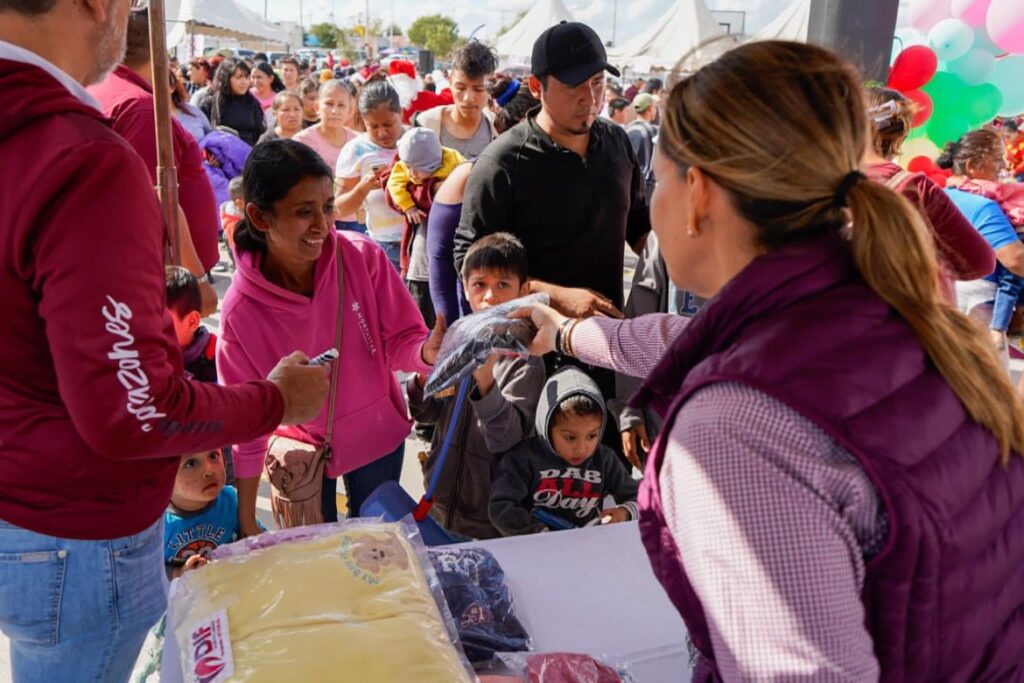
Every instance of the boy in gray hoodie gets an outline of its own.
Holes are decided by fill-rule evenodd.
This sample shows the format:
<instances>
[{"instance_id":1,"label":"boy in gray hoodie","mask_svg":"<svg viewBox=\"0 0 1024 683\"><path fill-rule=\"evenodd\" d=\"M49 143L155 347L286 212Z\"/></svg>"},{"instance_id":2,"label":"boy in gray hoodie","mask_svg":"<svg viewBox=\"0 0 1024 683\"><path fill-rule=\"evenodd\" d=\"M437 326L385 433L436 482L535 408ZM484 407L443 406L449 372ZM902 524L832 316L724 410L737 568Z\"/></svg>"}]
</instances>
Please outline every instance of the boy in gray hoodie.
<instances>
[{"instance_id":1,"label":"boy in gray hoodie","mask_svg":"<svg viewBox=\"0 0 1024 683\"><path fill-rule=\"evenodd\" d=\"M631 478L615 453L601 442L606 416L602 394L594 381L578 368L570 367L558 372L547 381L541 394L536 413L536 434L505 455L501 462L499 474L493 485L490 502L490 518L496 528L505 536L543 531L550 528L533 514L540 510L578 528L599 519L603 522L618 522L636 519L639 513L635 502L639 483ZM616 508L603 509L604 498L610 494L619 504Z\"/></svg>"},{"instance_id":2,"label":"boy in gray hoodie","mask_svg":"<svg viewBox=\"0 0 1024 683\"><path fill-rule=\"evenodd\" d=\"M488 512L492 481L502 455L531 434L536 406L546 375L542 359L534 357L520 358L493 356L473 373L473 388L464 407L435 493L431 516L447 529L462 535L480 539L500 537L500 533L491 523ZM518 239L507 233L497 233L478 240L468 251L463 267L464 290L472 310L476 312L528 294L526 250ZM429 455L424 464L424 479L428 482L435 468L440 448L454 413L456 399L452 391L446 396L423 397L424 377L418 376L409 380L407 387L411 416L420 423L436 425Z\"/></svg>"}]
</instances>

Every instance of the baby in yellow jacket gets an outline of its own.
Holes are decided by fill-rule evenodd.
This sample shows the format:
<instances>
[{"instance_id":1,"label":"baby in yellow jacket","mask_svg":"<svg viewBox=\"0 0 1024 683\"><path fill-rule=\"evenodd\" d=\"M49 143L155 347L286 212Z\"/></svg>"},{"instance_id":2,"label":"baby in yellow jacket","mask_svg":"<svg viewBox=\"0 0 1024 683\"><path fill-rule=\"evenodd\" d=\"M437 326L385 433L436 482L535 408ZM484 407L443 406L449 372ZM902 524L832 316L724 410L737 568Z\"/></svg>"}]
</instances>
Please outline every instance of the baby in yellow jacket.
<instances>
[{"instance_id":1,"label":"baby in yellow jacket","mask_svg":"<svg viewBox=\"0 0 1024 683\"><path fill-rule=\"evenodd\" d=\"M417 127L407 131L398 141L398 160L393 167L386 186L394 204L403 212L410 223L417 224L425 221L426 213L417 206L409 189L409 184L421 185L431 178L442 180L448 177L455 168L467 160L456 150L442 147L436 133L425 128Z\"/></svg>"}]
</instances>

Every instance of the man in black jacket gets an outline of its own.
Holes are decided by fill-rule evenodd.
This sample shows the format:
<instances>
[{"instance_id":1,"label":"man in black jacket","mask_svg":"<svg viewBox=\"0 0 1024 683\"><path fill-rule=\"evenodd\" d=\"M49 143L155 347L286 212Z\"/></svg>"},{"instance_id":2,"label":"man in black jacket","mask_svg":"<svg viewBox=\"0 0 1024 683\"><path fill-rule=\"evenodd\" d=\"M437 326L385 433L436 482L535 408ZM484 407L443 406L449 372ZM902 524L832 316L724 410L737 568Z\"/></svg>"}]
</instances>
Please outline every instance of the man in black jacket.
<instances>
[{"instance_id":1,"label":"man in black jacket","mask_svg":"<svg viewBox=\"0 0 1024 683\"><path fill-rule=\"evenodd\" d=\"M506 230L522 240L529 254L531 290L549 292L554 306L571 315L584 316L599 313L617 315L623 299L623 254L626 241L639 253L650 225L642 173L625 132L619 126L598 117L603 102L604 72L619 73L607 63L606 53L596 33L584 24L562 22L543 33L534 45L529 88L543 106L490 145L478 159L466 187L460 223L455 238L455 262L458 270L471 243L485 235Z\"/></svg>"}]
</instances>

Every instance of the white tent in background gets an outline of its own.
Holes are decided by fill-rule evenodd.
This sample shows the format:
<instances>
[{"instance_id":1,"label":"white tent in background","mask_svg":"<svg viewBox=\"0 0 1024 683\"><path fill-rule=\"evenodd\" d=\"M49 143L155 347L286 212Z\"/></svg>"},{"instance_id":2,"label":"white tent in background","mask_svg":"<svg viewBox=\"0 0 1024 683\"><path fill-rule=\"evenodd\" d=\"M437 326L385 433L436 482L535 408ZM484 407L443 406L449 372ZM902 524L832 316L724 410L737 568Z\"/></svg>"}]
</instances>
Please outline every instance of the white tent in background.
<instances>
[{"instance_id":1,"label":"white tent in background","mask_svg":"<svg viewBox=\"0 0 1024 683\"><path fill-rule=\"evenodd\" d=\"M573 17L561 0L537 0L527 13L497 40L495 47L503 66L530 64L534 42L544 31L562 21L573 21Z\"/></svg>"},{"instance_id":2,"label":"white tent in background","mask_svg":"<svg viewBox=\"0 0 1024 683\"><path fill-rule=\"evenodd\" d=\"M172 46L182 43L190 33L231 38L241 41L248 41L274 43L282 45L288 43L288 34L279 27L264 21L258 14L240 5L233 0L168 0L166 4L166 13L168 28L167 45Z\"/></svg>"},{"instance_id":3,"label":"white tent in background","mask_svg":"<svg viewBox=\"0 0 1024 683\"><path fill-rule=\"evenodd\" d=\"M752 41L763 40L785 40L801 42L806 42L809 34L809 21L811 10L812 0L795 0L784 9L777 18L755 34L751 39Z\"/></svg>"},{"instance_id":4,"label":"white tent in background","mask_svg":"<svg viewBox=\"0 0 1024 683\"><path fill-rule=\"evenodd\" d=\"M725 35L725 30L712 15L703 0L677 0L664 16L660 17L645 31L621 45L609 50L609 59L614 64L631 68L635 71L647 71L653 69L672 69L689 53L709 40ZM702 50L698 49L694 56L697 61L701 60ZM709 55L710 60L721 52L719 48Z\"/></svg>"}]
</instances>

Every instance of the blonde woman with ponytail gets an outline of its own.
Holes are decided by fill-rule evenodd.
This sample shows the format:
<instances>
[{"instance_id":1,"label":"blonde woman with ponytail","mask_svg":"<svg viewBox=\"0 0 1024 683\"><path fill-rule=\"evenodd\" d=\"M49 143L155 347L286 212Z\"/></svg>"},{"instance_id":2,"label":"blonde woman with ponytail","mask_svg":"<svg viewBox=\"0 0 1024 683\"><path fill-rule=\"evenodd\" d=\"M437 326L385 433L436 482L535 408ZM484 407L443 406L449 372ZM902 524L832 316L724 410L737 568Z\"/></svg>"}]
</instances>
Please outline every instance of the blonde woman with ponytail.
<instances>
[{"instance_id":1,"label":"blonde woman with ponytail","mask_svg":"<svg viewBox=\"0 0 1024 683\"><path fill-rule=\"evenodd\" d=\"M658 314L629 320L567 319L542 306L526 312L539 328L533 352L556 351L647 379L633 402L656 409L666 421L648 459L641 495L640 531L655 574L684 619L699 656L692 679L959 681L1024 679L1024 464L1024 408L983 332L941 296L933 235L912 205L885 185L870 182L858 171L870 138L861 82L853 68L823 48L796 43L758 42L735 49L674 87L663 110L651 211L669 275L676 286L711 299L692 320Z\"/></svg>"}]
</instances>

